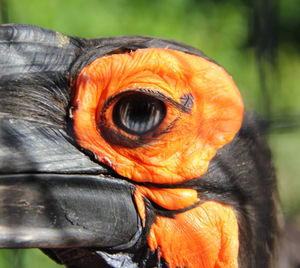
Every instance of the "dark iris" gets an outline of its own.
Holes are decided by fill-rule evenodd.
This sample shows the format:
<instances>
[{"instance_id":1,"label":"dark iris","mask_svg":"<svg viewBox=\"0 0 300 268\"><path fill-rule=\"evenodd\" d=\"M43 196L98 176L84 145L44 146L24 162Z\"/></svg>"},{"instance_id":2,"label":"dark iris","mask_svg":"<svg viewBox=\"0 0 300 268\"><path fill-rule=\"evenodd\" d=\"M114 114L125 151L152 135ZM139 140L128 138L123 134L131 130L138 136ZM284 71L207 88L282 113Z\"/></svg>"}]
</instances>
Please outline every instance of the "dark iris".
<instances>
[{"instance_id":1,"label":"dark iris","mask_svg":"<svg viewBox=\"0 0 300 268\"><path fill-rule=\"evenodd\" d=\"M154 97L141 93L132 93L121 98L115 105L113 111L113 120L116 125L123 130L131 134L138 135L143 135L154 130L161 123L164 118L166 114L166 108L164 103L160 100Z\"/></svg>"}]
</instances>

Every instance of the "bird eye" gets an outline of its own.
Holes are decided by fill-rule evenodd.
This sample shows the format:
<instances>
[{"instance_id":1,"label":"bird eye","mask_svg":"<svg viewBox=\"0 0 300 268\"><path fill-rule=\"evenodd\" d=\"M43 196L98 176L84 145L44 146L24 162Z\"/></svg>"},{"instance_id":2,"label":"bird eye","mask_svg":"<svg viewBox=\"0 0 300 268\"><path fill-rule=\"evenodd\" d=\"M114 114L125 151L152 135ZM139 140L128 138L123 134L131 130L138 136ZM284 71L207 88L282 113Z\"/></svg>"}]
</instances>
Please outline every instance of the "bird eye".
<instances>
[{"instance_id":1,"label":"bird eye","mask_svg":"<svg viewBox=\"0 0 300 268\"><path fill-rule=\"evenodd\" d=\"M133 94L127 95L118 100L114 107L113 112L113 120L115 125L130 134L141 136L156 129L164 119L166 115L166 108L164 103L160 100L154 97L141 93L135 93Z\"/></svg>"}]
</instances>

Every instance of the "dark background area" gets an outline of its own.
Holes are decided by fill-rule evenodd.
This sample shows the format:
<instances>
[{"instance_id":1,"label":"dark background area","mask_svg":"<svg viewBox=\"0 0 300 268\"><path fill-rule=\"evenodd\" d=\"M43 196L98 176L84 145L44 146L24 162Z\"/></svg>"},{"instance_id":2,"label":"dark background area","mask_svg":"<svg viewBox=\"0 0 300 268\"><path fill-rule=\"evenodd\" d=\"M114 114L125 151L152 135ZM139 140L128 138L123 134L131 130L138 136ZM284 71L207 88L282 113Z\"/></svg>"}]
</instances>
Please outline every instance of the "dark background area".
<instances>
[{"instance_id":1,"label":"dark background area","mask_svg":"<svg viewBox=\"0 0 300 268\"><path fill-rule=\"evenodd\" d=\"M263 122L262 126L272 149L274 164L277 172L280 195L285 218L296 226L300 227L300 166L299 162L300 140L300 29L300 3L296 0L230 0L151 0L50 0L0 0L0 23L15 23L32 24L52 29L68 35L90 38L121 35L143 35L175 39L196 47L223 66L233 77L242 94L247 110L255 111ZM59 267L36 250L0 250L0 268L15 267L13 268Z\"/></svg>"}]
</instances>

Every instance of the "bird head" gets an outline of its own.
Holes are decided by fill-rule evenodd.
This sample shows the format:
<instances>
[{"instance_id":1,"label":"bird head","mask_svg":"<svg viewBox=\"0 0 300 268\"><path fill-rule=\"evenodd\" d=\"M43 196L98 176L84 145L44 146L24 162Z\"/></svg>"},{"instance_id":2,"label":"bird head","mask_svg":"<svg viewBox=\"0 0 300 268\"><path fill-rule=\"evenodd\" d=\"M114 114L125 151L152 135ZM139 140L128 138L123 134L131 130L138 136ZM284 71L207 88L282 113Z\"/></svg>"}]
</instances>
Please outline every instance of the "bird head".
<instances>
[{"instance_id":1,"label":"bird head","mask_svg":"<svg viewBox=\"0 0 300 268\"><path fill-rule=\"evenodd\" d=\"M196 49L175 41L138 36L91 39L69 37L57 32L29 25L2 25L0 29L0 145L0 248L41 248L53 259L70 267L149 267L159 265L173 267L271 267L276 243L276 186L268 150L259 135L254 120L244 114L243 105L239 92L231 77L223 68Z\"/></svg>"}]
</instances>

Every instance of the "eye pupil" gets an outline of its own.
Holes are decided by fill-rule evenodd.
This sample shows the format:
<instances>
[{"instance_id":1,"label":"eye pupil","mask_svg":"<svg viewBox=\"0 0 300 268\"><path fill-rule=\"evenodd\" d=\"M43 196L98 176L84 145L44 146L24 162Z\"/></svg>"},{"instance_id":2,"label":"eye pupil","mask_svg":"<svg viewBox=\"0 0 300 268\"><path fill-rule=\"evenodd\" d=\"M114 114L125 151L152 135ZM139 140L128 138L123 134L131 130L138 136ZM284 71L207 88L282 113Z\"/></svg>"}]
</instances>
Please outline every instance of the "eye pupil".
<instances>
[{"instance_id":1,"label":"eye pupil","mask_svg":"<svg viewBox=\"0 0 300 268\"><path fill-rule=\"evenodd\" d=\"M121 98L115 105L113 112L113 118L114 122L118 127L127 132L134 135L143 135L154 130L161 123L165 116L166 112L166 108L163 102L160 100L151 96L141 93L132 93L134 94L127 95Z\"/></svg>"}]
</instances>

